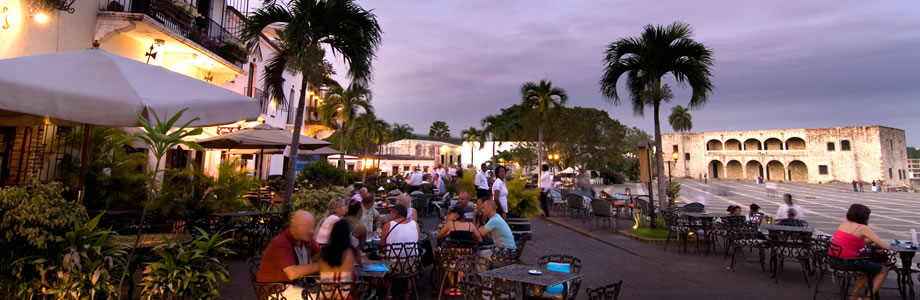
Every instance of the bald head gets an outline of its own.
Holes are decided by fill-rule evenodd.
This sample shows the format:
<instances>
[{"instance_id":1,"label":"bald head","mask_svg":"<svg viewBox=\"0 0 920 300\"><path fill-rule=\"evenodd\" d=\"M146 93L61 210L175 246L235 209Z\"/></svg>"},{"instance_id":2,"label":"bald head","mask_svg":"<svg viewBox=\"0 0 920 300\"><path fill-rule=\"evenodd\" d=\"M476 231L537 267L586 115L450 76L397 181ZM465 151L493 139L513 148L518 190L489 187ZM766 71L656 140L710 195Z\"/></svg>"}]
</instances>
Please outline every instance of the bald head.
<instances>
[{"instance_id":1,"label":"bald head","mask_svg":"<svg viewBox=\"0 0 920 300\"><path fill-rule=\"evenodd\" d=\"M303 241L308 241L312 240L313 236L313 229L315 221L313 215L306 211L302 210L296 210L292 215L290 224L289 229L291 234L295 239Z\"/></svg>"}]
</instances>

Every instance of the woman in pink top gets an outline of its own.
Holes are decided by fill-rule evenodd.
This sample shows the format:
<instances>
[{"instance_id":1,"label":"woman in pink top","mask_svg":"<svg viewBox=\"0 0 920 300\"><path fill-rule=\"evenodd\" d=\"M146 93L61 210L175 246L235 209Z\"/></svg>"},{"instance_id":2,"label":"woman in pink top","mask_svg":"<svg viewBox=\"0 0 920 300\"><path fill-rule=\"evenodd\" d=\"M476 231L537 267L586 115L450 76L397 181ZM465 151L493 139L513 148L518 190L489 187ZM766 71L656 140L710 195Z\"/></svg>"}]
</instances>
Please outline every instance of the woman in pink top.
<instances>
[{"instance_id":1,"label":"woman in pink top","mask_svg":"<svg viewBox=\"0 0 920 300\"><path fill-rule=\"evenodd\" d=\"M834 234L832 242L843 248L838 258L843 259L852 260L852 265L869 274L873 274L873 286L872 294L876 293L882 285L889 271L888 267L861 257L860 259L859 250L865 247L865 242L871 242L884 249L890 250L890 246L879 238L867 225L871 210L866 206L859 204L852 204L849 209L846 215L847 220L840 224ZM858 291L865 285L869 279L867 276L861 276L856 282L850 295L850 299L857 299ZM835 255L833 252L828 254Z\"/></svg>"}]
</instances>

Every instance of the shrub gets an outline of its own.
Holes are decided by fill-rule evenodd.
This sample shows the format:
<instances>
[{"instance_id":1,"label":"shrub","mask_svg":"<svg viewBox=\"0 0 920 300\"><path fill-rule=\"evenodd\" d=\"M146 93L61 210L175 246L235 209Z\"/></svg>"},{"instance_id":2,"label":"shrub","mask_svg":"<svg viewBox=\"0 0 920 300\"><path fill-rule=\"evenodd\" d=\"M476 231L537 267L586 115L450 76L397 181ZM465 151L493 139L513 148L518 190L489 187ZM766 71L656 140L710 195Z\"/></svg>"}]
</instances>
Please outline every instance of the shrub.
<instances>
[{"instance_id":1,"label":"shrub","mask_svg":"<svg viewBox=\"0 0 920 300\"><path fill-rule=\"evenodd\" d=\"M669 201L669 203L673 204L680 195L681 190L681 186L680 183L674 181L670 181L667 183L666 190Z\"/></svg>"},{"instance_id":2,"label":"shrub","mask_svg":"<svg viewBox=\"0 0 920 300\"><path fill-rule=\"evenodd\" d=\"M383 186L385 191L388 192L398 189L398 185L395 183L391 182L387 182L382 185Z\"/></svg>"},{"instance_id":3,"label":"shrub","mask_svg":"<svg viewBox=\"0 0 920 300\"><path fill-rule=\"evenodd\" d=\"M474 168L469 168L462 171L463 174L461 178L457 180L456 184L458 193L464 191L465 191L471 195L476 195L475 179L476 171Z\"/></svg>"},{"instance_id":4,"label":"shrub","mask_svg":"<svg viewBox=\"0 0 920 300\"><path fill-rule=\"evenodd\" d=\"M215 211L220 212L234 211L243 208L251 206L250 201L243 197L248 191L259 188L261 184L260 180L248 174L246 170L242 168L240 160L236 159L220 163L218 167L218 176L211 191L214 197L214 203L211 208Z\"/></svg>"},{"instance_id":5,"label":"shrub","mask_svg":"<svg viewBox=\"0 0 920 300\"><path fill-rule=\"evenodd\" d=\"M321 216L325 214L329 201L337 197L347 197L349 196L345 188L337 186L328 186L328 187L317 189L303 189L293 195L292 201L293 201L295 209L300 209L305 210L316 216Z\"/></svg>"},{"instance_id":6,"label":"shrub","mask_svg":"<svg viewBox=\"0 0 920 300\"><path fill-rule=\"evenodd\" d=\"M428 183L424 183L426 184L423 184L419 187L421 191L427 194L429 194L433 193L433 184Z\"/></svg>"},{"instance_id":7,"label":"shrub","mask_svg":"<svg viewBox=\"0 0 920 300\"><path fill-rule=\"evenodd\" d=\"M223 237L229 232L221 232L210 235L200 228L195 227L199 234L194 241L185 245L167 240L166 244L156 247L153 251L156 256L155 261L146 264L144 272L142 296L147 299L173 299L177 298L198 299L216 299L220 294L220 283L229 281L229 272L228 265L220 261L220 257L234 253L226 246L233 239Z\"/></svg>"},{"instance_id":8,"label":"shrub","mask_svg":"<svg viewBox=\"0 0 920 300\"><path fill-rule=\"evenodd\" d=\"M506 213L510 216L529 219L537 215L541 212L538 196L540 191L536 189L529 189L525 188L526 181L522 176L522 170L518 170L513 179L505 182L508 192L508 205L509 211Z\"/></svg>"},{"instance_id":9,"label":"shrub","mask_svg":"<svg viewBox=\"0 0 920 300\"><path fill-rule=\"evenodd\" d=\"M342 186L346 185L346 175L344 171L332 165L325 161L319 161L306 165L297 175L297 181L300 183L304 183L313 188L323 188L332 185Z\"/></svg>"},{"instance_id":10,"label":"shrub","mask_svg":"<svg viewBox=\"0 0 920 300\"><path fill-rule=\"evenodd\" d=\"M64 239L66 233L72 229L73 221L84 222L88 219L85 207L74 202L66 200L62 197L63 187L58 183L42 184L31 178L25 186L8 187L0 189L0 299L16 299L13 293L28 293L32 290L21 287L38 279L40 275L35 269L25 269L13 275L13 262L28 256L58 253L63 249L60 244Z\"/></svg>"}]
</instances>

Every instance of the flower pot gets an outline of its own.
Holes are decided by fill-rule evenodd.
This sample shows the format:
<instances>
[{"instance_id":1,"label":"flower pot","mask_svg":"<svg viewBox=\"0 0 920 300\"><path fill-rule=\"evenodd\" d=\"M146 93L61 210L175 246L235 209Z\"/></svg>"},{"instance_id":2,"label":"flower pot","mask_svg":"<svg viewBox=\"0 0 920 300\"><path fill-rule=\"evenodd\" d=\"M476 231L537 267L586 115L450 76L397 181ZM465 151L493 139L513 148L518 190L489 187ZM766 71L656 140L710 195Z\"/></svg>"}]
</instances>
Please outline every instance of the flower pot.
<instances>
[{"instance_id":1,"label":"flower pot","mask_svg":"<svg viewBox=\"0 0 920 300\"><path fill-rule=\"evenodd\" d=\"M529 236L532 235L531 224L531 218L519 218L509 217L507 222L516 240L521 236L528 236L528 239L530 238Z\"/></svg>"}]
</instances>

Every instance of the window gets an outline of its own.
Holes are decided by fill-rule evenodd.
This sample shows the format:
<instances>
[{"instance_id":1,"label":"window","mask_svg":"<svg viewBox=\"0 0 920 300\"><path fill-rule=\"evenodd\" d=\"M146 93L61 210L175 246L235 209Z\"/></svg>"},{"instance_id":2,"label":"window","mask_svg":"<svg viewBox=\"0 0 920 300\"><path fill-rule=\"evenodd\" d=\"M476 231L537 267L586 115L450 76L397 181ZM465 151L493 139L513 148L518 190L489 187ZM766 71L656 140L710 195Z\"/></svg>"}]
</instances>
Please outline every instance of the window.
<instances>
[{"instance_id":1,"label":"window","mask_svg":"<svg viewBox=\"0 0 920 300\"><path fill-rule=\"evenodd\" d=\"M828 142L827 145L827 151L835 151L835 144L832 142Z\"/></svg>"},{"instance_id":2,"label":"window","mask_svg":"<svg viewBox=\"0 0 920 300\"><path fill-rule=\"evenodd\" d=\"M672 153L674 152L678 152L679 148L678 150L678 145L673 145L673 149Z\"/></svg>"},{"instance_id":3,"label":"window","mask_svg":"<svg viewBox=\"0 0 920 300\"><path fill-rule=\"evenodd\" d=\"M826 165L819 165L819 174L823 175L827 175L828 173L828 166Z\"/></svg>"},{"instance_id":4,"label":"window","mask_svg":"<svg viewBox=\"0 0 920 300\"><path fill-rule=\"evenodd\" d=\"M841 140L841 150L844 151L849 151L851 150L850 141L848 140Z\"/></svg>"},{"instance_id":5,"label":"window","mask_svg":"<svg viewBox=\"0 0 920 300\"><path fill-rule=\"evenodd\" d=\"M889 178L893 178L892 168L889 168Z\"/></svg>"},{"instance_id":6,"label":"window","mask_svg":"<svg viewBox=\"0 0 920 300\"><path fill-rule=\"evenodd\" d=\"M690 153L684 153L685 159L685 160L689 161L690 159Z\"/></svg>"}]
</instances>

